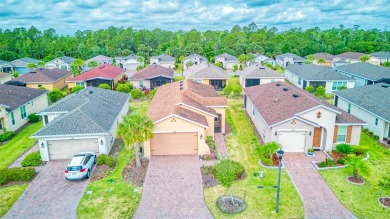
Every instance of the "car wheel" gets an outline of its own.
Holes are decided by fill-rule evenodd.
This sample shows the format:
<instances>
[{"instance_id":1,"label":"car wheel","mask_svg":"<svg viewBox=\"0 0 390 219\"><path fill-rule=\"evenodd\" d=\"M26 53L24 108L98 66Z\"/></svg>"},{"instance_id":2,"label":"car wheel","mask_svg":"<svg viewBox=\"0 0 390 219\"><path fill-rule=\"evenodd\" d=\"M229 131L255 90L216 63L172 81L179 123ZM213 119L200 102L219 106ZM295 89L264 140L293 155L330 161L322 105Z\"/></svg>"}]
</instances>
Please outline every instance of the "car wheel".
<instances>
[{"instance_id":1,"label":"car wheel","mask_svg":"<svg viewBox=\"0 0 390 219\"><path fill-rule=\"evenodd\" d=\"M90 170L88 170L87 173L87 179L91 178L90 177Z\"/></svg>"}]
</instances>

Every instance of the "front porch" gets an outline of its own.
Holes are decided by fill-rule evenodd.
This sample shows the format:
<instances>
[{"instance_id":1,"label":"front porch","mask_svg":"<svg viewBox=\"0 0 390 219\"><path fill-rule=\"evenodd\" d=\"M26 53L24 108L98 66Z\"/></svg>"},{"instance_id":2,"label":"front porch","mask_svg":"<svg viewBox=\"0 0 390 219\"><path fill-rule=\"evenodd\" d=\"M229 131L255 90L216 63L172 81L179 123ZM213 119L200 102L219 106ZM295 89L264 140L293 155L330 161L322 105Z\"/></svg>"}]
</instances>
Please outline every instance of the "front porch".
<instances>
[{"instance_id":1,"label":"front porch","mask_svg":"<svg viewBox=\"0 0 390 219\"><path fill-rule=\"evenodd\" d=\"M223 89L227 84L227 80L225 79L221 80L209 80L209 85L213 86L215 90L219 91Z\"/></svg>"}]
</instances>

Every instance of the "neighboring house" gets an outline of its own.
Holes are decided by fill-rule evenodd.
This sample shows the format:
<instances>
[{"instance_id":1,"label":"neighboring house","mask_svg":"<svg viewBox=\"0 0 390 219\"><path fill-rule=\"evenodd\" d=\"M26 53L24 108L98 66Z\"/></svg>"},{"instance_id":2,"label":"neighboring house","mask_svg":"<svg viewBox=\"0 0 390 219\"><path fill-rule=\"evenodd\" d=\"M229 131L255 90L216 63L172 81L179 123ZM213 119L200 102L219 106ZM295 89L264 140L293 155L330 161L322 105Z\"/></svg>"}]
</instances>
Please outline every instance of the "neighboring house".
<instances>
[{"instance_id":1,"label":"neighboring house","mask_svg":"<svg viewBox=\"0 0 390 219\"><path fill-rule=\"evenodd\" d=\"M7 82L12 80L12 75L7 73L0 72L0 84L5 84Z\"/></svg>"},{"instance_id":2,"label":"neighboring house","mask_svg":"<svg viewBox=\"0 0 390 219\"><path fill-rule=\"evenodd\" d=\"M43 87L48 90L50 91L54 89L60 89L60 90L66 87L67 85L66 81L70 79L73 75L74 74L69 71L60 69L50 69L38 68L29 72L18 77L13 79L15 81L23 82L26 86L26 87L33 88L38 88Z\"/></svg>"},{"instance_id":3,"label":"neighboring house","mask_svg":"<svg viewBox=\"0 0 390 219\"><path fill-rule=\"evenodd\" d=\"M263 63L267 63L273 66L274 67L276 67L276 61L272 58L267 58L269 59L265 59L263 62Z\"/></svg>"},{"instance_id":4,"label":"neighboring house","mask_svg":"<svg viewBox=\"0 0 390 219\"><path fill-rule=\"evenodd\" d=\"M358 87L372 84L384 82L390 84L390 68L383 67L359 62L361 63L356 63L344 65L337 68L335 70L339 73L355 79L355 87Z\"/></svg>"},{"instance_id":5,"label":"neighboring house","mask_svg":"<svg viewBox=\"0 0 390 219\"><path fill-rule=\"evenodd\" d=\"M346 143L354 145L359 145L362 125L366 125L365 122L351 115L304 91L296 87L280 82L275 82L262 85L255 86L244 89L245 97L244 106L248 115L262 139L264 143L275 141L282 145L284 152L307 152L308 148L313 148L327 151L331 151L335 149L335 145L341 143Z\"/></svg>"},{"instance_id":6,"label":"neighboring house","mask_svg":"<svg viewBox=\"0 0 390 219\"><path fill-rule=\"evenodd\" d=\"M64 70L70 71L70 67L72 63L73 63L75 59L71 57L67 56L64 56L53 59L45 64L45 68L52 69L56 68Z\"/></svg>"},{"instance_id":7,"label":"neighboring house","mask_svg":"<svg viewBox=\"0 0 390 219\"><path fill-rule=\"evenodd\" d=\"M0 60L0 72L9 73L11 73L15 71L14 67L11 63L6 61Z\"/></svg>"},{"instance_id":8,"label":"neighboring house","mask_svg":"<svg viewBox=\"0 0 390 219\"><path fill-rule=\"evenodd\" d=\"M328 53L321 53L323 52L314 54L313 55L315 59L313 60L313 64L319 65L332 67L333 65L333 60L335 56ZM325 63L318 63L318 59L319 61L320 59L324 59L325 61Z\"/></svg>"},{"instance_id":9,"label":"neighboring house","mask_svg":"<svg viewBox=\"0 0 390 219\"><path fill-rule=\"evenodd\" d=\"M3 84L0 84L0 133L7 131L16 131L24 125L29 121L28 116L31 114L36 113L44 109L48 106L47 90L42 90L23 87Z\"/></svg>"},{"instance_id":10,"label":"neighboring house","mask_svg":"<svg viewBox=\"0 0 390 219\"><path fill-rule=\"evenodd\" d=\"M220 90L224 88L228 83L229 77L222 68L216 66L210 63L206 62L203 62L197 65L194 65L184 71L184 75L187 79L195 81L200 83L207 84L213 86L216 90Z\"/></svg>"},{"instance_id":11,"label":"neighboring house","mask_svg":"<svg viewBox=\"0 0 390 219\"><path fill-rule=\"evenodd\" d=\"M108 64L113 64L113 58L107 56L101 55L97 55L99 56L96 56L92 58L85 61L83 67L83 72L87 71L91 69L88 65L90 62L95 61L99 67L99 65Z\"/></svg>"},{"instance_id":12,"label":"neighboring house","mask_svg":"<svg viewBox=\"0 0 390 219\"><path fill-rule=\"evenodd\" d=\"M372 85L345 90L335 92L335 106L336 106L361 119L367 122L368 124L367 128L371 131L381 139L389 139L390 137L390 85L382 83Z\"/></svg>"},{"instance_id":13,"label":"neighboring house","mask_svg":"<svg viewBox=\"0 0 390 219\"><path fill-rule=\"evenodd\" d=\"M301 57L291 53L284 53L284 54L276 56L275 57L276 64L284 68L289 65L297 64L301 64L304 63L305 59L306 58Z\"/></svg>"},{"instance_id":14,"label":"neighboring house","mask_svg":"<svg viewBox=\"0 0 390 219\"><path fill-rule=\"evenodd\" d=\"M337 61L341 59L344 59L346 62L350 63L354 63L361 62L360 58L363 56L370 56L364 53L354 52L346 52L341 54L334 56L336 57L332 60L335 61ZM380 61L379 59L374 57L369 57L371 58L367 61L365 62L375 65L380 65Z\"/></svg>"},{"instance_id":15,"label":"neighboring house","mask_svg":"<svg viewBox=\"0 0 390 219\"><path fill-rule=\"evenodd\" d=\"M11 62L11 64L15 67L15 71L19 73L20 74L24 74L32 70L26 66L29 64L38 64L39 60L31 58L28 58L26 57L24 58L17 59Z\"/></svg>"},{"instance_id":16,"label":"neighboring house","mask_svg":"<svg viewBox=\"0 0 390 219\"><path fill-rule=\"evenodd\" d=\"M336 69L341 66L346 65L351 63L347 62L343 59L338 59L337 61L333 61L332 64L332 68L335 69ZM335 60L334 58L333 60Z\"/></svg>"},{"instance_id":17,"label":"neighboring house","mask_svg":"<svg viewBox=\"0 0 390 219\"><path fill-rule=\"evenodd\" d=\"M379 51L381 52L377 52L369 54L372 57L376 58L380 60L380 64L384 64L382 63L390 61L390 52Z\"/></svg>"},{"instance_id":18,"label":"neighboring house","mask_svg":"<svg viewBox=\"0 0 390 219\"><path fill-rule=\"evenodd\" d=\"M51 105L47 108L39 113L45 126L31 136L38 139L38 143L42 160L45 161L61 159L69 159L74 154L79 152L90 151L100 154L108 154L116 138L116 132L118 124L122 122L123 116L127 114L129 107L128 105L129 95L124 93L92 87L88 87L81 91L71 94Z\"/></svg>"},{"instance_id":19,"label":"neighboring house","mask_svg":"<svg viewBox=\"0 0 390 219\"><path fill-rule=\"evenodd\" d=\"M119 56L115 57L116 63L120 67L123 69L128 70L136 70L138 66L143 66L144 64L143 60L142 62L139 62L138 60L138 56L133 54L125 57Z\"/></svg>"},{"instance_id":20,"label":"neighboring house","mask_svg":"<svg viewBox=\"0 0 390 219\"><path fill-rule=\"evenodd\" d=\"M193 54L193 55L188 56L184 58L183 63L183 68L184 70L188 68L187 65L189 65L189 63L192 63L192 65L198 65L205 62L207 63L208 61L208 59L204 57L197 54Z\"/></svg>"},{"instance_id":21,"label":"neighboring house","mask_svg":"<svg viewBox=\"0 0 390 219\"><path fill-rule=\"evenodd\" d=\"M132 75L129 79L129 80L133 86L133 87L141 90L148 89L153 89L167 83L171 83L173 80L174 72L172 69L155 64L153 64L147 68L141 70Z\"/></svg>"},{"instance_id":22,"label":"neighboring house","mask_svg":"<svg viewBox=\"0 0 390 219\"><path fill-rule=\"evenodd\" d=\"M163 54L162 55L156 56L154 56L150 57L150 64L156 64L167 68L171 68L171 69L175 68L175 66L176 58L169 55Z\"/></svg>"},{"instance_id":23,"label":"neighboring house","mask_svg":"<svg viewBox=\"0 0 390 219\"><path fill-rule=\"evenodd\" d=\"M215 61L215 65L218 62L222 63L222 67L227 70L232 70L234 67L235 64L237 66L237 70L240 65L240 63L238 61L237 57L231 55L226 53L224 53L220 55L214 57Z\"/></svg>"},{"instance_id":24,"label":"neighboring house","mask_svg":"<svg viewBox=\"0 0 390 219\"><path fill-rule=\"evenodd\" d=\"M292 65L286 67L285 73L286 79L299 88L304 89L309 86L313 86L315 90L320 86L324 87L326 89L325 93L331 93L337 90L342 86L349 88L353 88L355 85L355 81L353 78L342 75L338 73L334 70L328 67L311 64L304 64L300 65L296 64Z\"/></svg>"},{"instance_id":25,"label":"neighboring house","mask_svg":"<svg viewBox=\"0 0 390 219\"><path fill-rule=\"evenodd\" d=\"M275 81L279 81L284 82L285 78L284 74L278 73L277 71L270 69L267 67L263 66L260 64L255 64L257 65L252 65L246 68L242 71L239 73L240 77L240 83L243 88L263 84L270 83Z\"/></svg>"},{"instance_id":26,"label":"neighboring house","mask_svg":"<svg viewBox=\"0 0 390 219\"><path fill-rule=\"evenodd\" d=\"M146 158L155 155L203 155L210 154L210 150L206 142L208 136L214 137L215 132L225 134L225 111L228 105L226 97L218 95L212 86L198 83L188 80L184 80L159 87L147 111L147 114L154 124L153 131L153 138L144 143L144 154Z\"/></svg>"},{"instance_id":27,"label":"neighboring house","mask_svg":"<svg viewBox=\"0 0 390 219\"><path fill-rule=\"evenodd\" d=\"M70 79L66 81L68 84L68 88L72 88L76 86L87 87L91 86L96 87L97 87L101 84L106 84L110 85L111 89L113 89L118 81L124 77L124 71L122 68L108 64L104 64L99 66Z\"/></svg>"}]
</instances>

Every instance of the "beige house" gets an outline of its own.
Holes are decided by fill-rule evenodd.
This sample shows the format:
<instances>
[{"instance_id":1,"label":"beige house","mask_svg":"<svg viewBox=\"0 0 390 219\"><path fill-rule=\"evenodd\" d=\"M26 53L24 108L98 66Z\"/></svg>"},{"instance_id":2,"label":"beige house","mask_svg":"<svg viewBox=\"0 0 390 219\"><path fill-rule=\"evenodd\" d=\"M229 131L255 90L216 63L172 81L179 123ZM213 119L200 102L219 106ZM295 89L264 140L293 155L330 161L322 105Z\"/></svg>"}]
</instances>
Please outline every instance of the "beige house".
<instances>
[{"instance_id":1,"label":"beige house","mask_svg":"<svg viewBox=\"0 0 390 219\"><path fill-rule=\"evenodd\" d=\"M70 71L70 67L72 63L73 63L75 59L71 57L67 56L64 56L53 59L45 64L45 68L50 69L58 68L59 69Z\"/></svg>"},{"instance_id":2,"label":"beige house","mask_svg":"<svg viewBox=\"0 0 390 219\"><path fill-rule=\"evenodd\" d=\"M50 91L54 89L60 89L60 90L66 87L67 86L67 82L66 81L70 79L73 75L74 74L69 71L60 69L49 69L39 68L33 70L14 79L15 81L19 81L25 83L26 87L33 88L38 88L43 87L48 90Z\"/></svg>"},{"instance_id":3,"label":"beige house","mask_svg":"<svg viewBox=\"0 0 390 219\"><path fill-rule=\"evenodd\" d=\"M227 70L233 70L235 65L237 66L237 69L240 65L240 63L238 61L237 57L231 55L226 53L222 53L224 54L219 55L215 57L214 56L215 62L216 65L218 62L222 63L222 67Z\"/></svg>"},{"instance_id":4,"label":"beige house","mask_svg":"<svg viewBox=\"0 0 390 219\"><path fill-rule=\"evenodd\" d=\"M48 106L47 90L42 90L4 84L0 84L0 133L7 131L16 131L29 121L28 119L28 115L39 112Z\"/></svg>"},{"instance_id":5,"label":"beige house","mask_svg":"<svg viewBox=\"0 0 390 219\"><path fill-rule=\"evenodd\" d=\"M227 85L228 85L229 76L227 74L223 69L212 64L207 62L203 62L197 65L194 65L185 70L184 71L184 76L188 79L197 82L210 85L214 87L217 90L221 90Z\"/></svg>"},{"instance_id":6,"label":"beige house","mask_svg":"<svg viewBox=\"0 0 390 219\"><path fill-rule=\"evenodd\" d=\"M153 89L165 84L173 82L174 71L170 68L164 67L160 65L154 64L152 64L152 65L139 71L138 71L130 77L129 76L129 80L133 86L133 87L141 90L148 89Z\"/></svg>"},{"instance_id":7,"label":"beige house","mask_svg":"<svg viewBox=\"0 0 390 219\"><path fill-rule=\"evenodd\" d=\"M0 84L3 84L11 80L12 80L12 74L11 74L0 72Z\"/></svg>"},{"instance_id":8,"label":"beige house","mask_svg":"<svg viewBox=\"0 0 390 219\"><path fill-rule=\"evenodd\" d=\"M208 135L214 137L214 133L225 133L225 110L228 105L226 98L218 95L212 86L194 82L190 80L186 80L169 84L159 87L148 109L147 114L154 124L153 133L153 138L144 143L144 156L149 157L155 155L202 155L209 154L210 150L205 141Z\"/></svg>"},{"instance_id":9,"label":"beige house","mask_svg":"<svg viewBox=\"0 0 390 219\"><path fill-rule=\"evenodd\" d=\"M341 143L346 143L354 145L359 145L362 126L367 124L364 121L335 107L300 89L282 82L276 82L267 84L249 87L244 89L245 95L245 108L256 129L265 143L275 141L281 144L285 152L305 152L310 148L318 149L328 151L335 149L335 145Z\"/></svg>"},{"instance_id":10,"label":"beige house","mask_svg":"<svg viewBox=\"0 0 390 219\"><path fill-rule=\"evenodd\" d=\"M162 55L156 56L154 56L150 57L150 63L153 64L159 65L167 68L171 68L171 69L175 68L175 66L176 58L169 55L163 54Z\"/></svg>"},{"instance_id":11,"label":"beige house","mask_svg":"<svg viewBox=\"0 0 390 219\"><path fill-rule=\"evenodd\" d=\"M344 53L337 55L333 58L333 62L343 60L349 63L354 63L363 62L359 59L363 56L368 56L369 58L370 59L365 62L374 65L380 65L380 59L376 57L372 56L369 56L368 54L357 52L344 52Z\"/></svg>"},{"instance_id":12,"label":"beige house","mask_svg":"<svg viewBox=\"0 0 390 219\"><path fill-rule=\"evenodd\" d=\"M318 65L332 67L333 65L333 60L335 57L334 55L327 53L320 52L322 53L317 53L313 54L314 57L313 64ZM319 63L317 62L321 59L325 60L325 63Z\"/></svg>"},{"instance_id":13,"label":"beige house","mask_svg":"<svg viewBox=\"0 0 390 219\"><path fill-rule=\"evenodd\" d=\"M279 81L284 82L285 78L285 75L269 68L261 65L262 64L255 64L246 68L242 71L239 73L240 77L240 83L243 88L263 84Z\"/></svg>"}]
</instances>

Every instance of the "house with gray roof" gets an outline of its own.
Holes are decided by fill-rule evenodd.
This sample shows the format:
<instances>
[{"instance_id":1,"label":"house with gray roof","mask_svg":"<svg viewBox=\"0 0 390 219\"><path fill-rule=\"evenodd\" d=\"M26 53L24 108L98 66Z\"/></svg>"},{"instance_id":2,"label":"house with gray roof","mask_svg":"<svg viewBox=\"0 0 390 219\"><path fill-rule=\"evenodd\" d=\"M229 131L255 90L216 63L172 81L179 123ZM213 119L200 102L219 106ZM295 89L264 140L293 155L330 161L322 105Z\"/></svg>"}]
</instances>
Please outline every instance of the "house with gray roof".
<instances>
[{"instance_id":1,"label":"house with gray roof","mask_svg":"<svg viewBox=\"0 0 390 219\"><path fill-rule=\"evenodd\" d=\"M127 114L128 110L128 106L129 94L92 87L88 87L80 91L69 95L39 112L45 126L31 136L38 139L42 161L46 161L60 159L68 159L75 153L86 151L92 151L98 154L108 154L116 138L116 132L118 124L122 122L123 116Z\"/></svg>"},{"instance_id":2,"label":"house with gray roof","mask_svg":"<svg viewBox=\"0 0 390 219\"><path fill-rule=\"evenodd\" d=\"M212 85L216 90L220 90L224 88L228 83L229 77L223 69L212 64L207 62L203 62L197 65L194 65L185 70L184 71L184 75L186 79L193 80L193 81L205 84Z\"/></svg>"},{"instance_id":3,"label":"house with gray roof","mask_svg":"<svg viewBox=\"0 0 390 219\"><path fill-rule=\"evenodd\" d=\"M384 64L382 63L390 61L390 52L380 51L381 52L377 52L369 54L372 57L374 57L380 60L380 64Z\"/></svg>"},{"instance_id":4,"label":"house with gray roof","mask_svg":"<svg viewBox=\"0 0 390 219\"><path fill-rule=\"evenodd\" d=\"M222 63L222 67L227 70L231 70L234 69L235 64L237 67L238 68L240 64L238 61L238 58L227 53L224 53L220 55L214 57L215 61L215 65L218 62Z\"/></svg>"},{"instance_id":5,"label":"house with gray roof","mask_svg":"<svg viewBox=\"0 0 390 219\"><path fill-rule=\"evenodd\" d=\"M0 72L0 84L4 84L9 81L12 80L12 76L13 78L12 74Z\"/></svg>"},{"instance_id":6,"label":"house with gray roof","mask_svg":"<svg viewBox=\"0 0 390 219\"><path fill-rule=\"evenodd\" d=\"M125 70L136 71L138 66L143 66L144 64L143 57L141 58L134 54L130 54L132 55L124 56L116 56L115 59L117 65L119 65L119 67ZM141 60L142 58L142 62Z\"/></svg>"},{"instance_id":7,"label":"house with gray roof","mask_svg":"<svg viewBox=\"0 0 390 219\"><path fill-rule=\"evenodd\" d=\"M324 87L326 89L326 93L331 93L337 90L341 87L352 88L355 86L355 81L353 78L343 75L339 74L334 70L329 67L325 66L321 66L313 64L295 64L286 67L285 73L286 79L292 83L299 88L304 89L309 86L313 86L315 90L320 86Z\"/></svg>"},{"instance_id":8,"label":"house with gray roof","mask_svg":"<svg viewBox=\"0 0 390 219\"><path fill-rule=\"evenodd\" d=\"M45 64L45 68L52 69L56 68L64 70L70 71L70 67L73 62L74 62L75 58L74 58L67 56L64 56L53 59Z\"/></svg>"},{"instance_id":9,"label":"house with gray roof","mask_svg":"<svg viewBox=\"0 0 390 219\"><path fill-rule=\"evenodd\" d=\"M9 62L1 60L0 61L0 72L9 73L11 73L15 71L15 67Z\"/></svg>"},{"instance_id":10,"label":"house with gray roof","mask_svg":"<svg viewBox=\"0 0 390 219\"><path fill-rule=\"evenodd\" d=\"M317 53L313 54L314 57L313 64L325 66L327 66L331 67L333 65L333 61L334 55L328 53L320 52L321 53ZM326 62L324 63L319 63L317 62L321 59L322 59Z\"/></svg>"},{"instance_id":11,"label":"house with gray roof","mask_svg":"<svg viewBox=\"0 0 390 219\"><path fill-rule=\"evenodd\" d=\"M285 78L284 74L278 72L267 67L263 66L260 64L256 64L247 67L239 73L240 77L240 83L242 87L242 88L259 85L273 82L278 81L284 82Z\"/></svg>"},{"instance_id":12,"label":"house with gray roof","mask_svg":"<svg viewBox=\"0 0 390 219\"><path fill-rule=\"evenodd\" d=\"M31 58L25 57L26 58L22 58L14 60L10 63L15 67L15 71L19 73L20 74L24 74L32 70L26 66L29 64L33 64L37 65L39 61L39 60Z\"/></svg>"},{"instance_id":13,"label":"house with gray roof","mask_svg":"<svg viewBox=\"0 0 390 219\"><path fill-rule=\"evenodd\" d=\"M105 64L111 64L112 66L114 59L110 57L102 55L98 55L85 61L82 68L83 68L83 72L87 71L93 68L94 67L89 67L89 64L94 61L97 65L95 67Z\"/></svg>"},{"instance_id":14,"label":"house with gray roof","mask_svg":"<svg viewBox=\"0 0 390 219\"><path fill-rule=\"evenodd\" d=\"M67 82L66 81L70 79L73 75L73 73L69 71L55 68L55 69L54 69L37 68L33 70L16 78L12 79L15 81L22 82L26 87L35 88L37 89L41 87L44 87L45 89L50 91L54 89L60 89L60 90L66 87L67 86Z\"/></svg>"},{"instance_id":15,"label":"house with gray roof","mask_svg":"<svg viewBox=\"0 0 390 219\"><path fill-rule=\"evenodd\" d=\"M39 112L44 109L48 106L47 90L43 90L11 85L4 84L0 84L0 134L5 131L15 131L19 129L29 121L28 115Z\"/></svg>"},{"instance_id":16,"label":"house with gray roof","mask_svg":"<svg viewBox=\"0 0 390 219\"><path fill-rule=\"evenodd\" d=\"M188 68L193 65L198 65L204 62L208 63L208 59L207 58L197 54L193 54L188 56L183 60L183 68L184 70Z\"/></svg>"},{"instance_id":17,"label":"house with gray roof","mask_svg":"<svg viewBox=\"0 0 390 219\"><path fill-rule=\"evenodd\" d=\"M154 64L162 66L166 68L171 68L171 69L175 68L175 66L176 58L166 54L161 54L163 55L155 56L150 57L150 64Z\"/></svg>"},{"instance_id":18,"label":"house with gray roof","mask_svg":"<svg viewBox=\"0 0 390 219\"><path fill-rule=\"evenodd\" d=\"M390 85L390 68L387 68L382 66L378 66L359 62L361 63L354 63L340 66L335 69L337 72L341 74L352 78L356 80L355 85L355 87L365 86L367 85L384 82L385 83L389 83Z\"/></svg>"},{"instance_id":19,"label":"house with gray roof","mask_svg":"<svg viewBox=\"0 0 390 219\"><path fill-rule=\"evenodd\" d=\"M352 89L344 90L334 92L335 96L334 103L337 107L363 120L368 124L367 128L380 138L380 140L390 139L390 93L390 85L383 83L375 84L361 87L357 87Z\"/></svg>"},{"instance_id":20,"label":"house with gray roof","mask_svg":"<svg viewBox=\"0 0 390 219\"><path fill-rule=\"evenodd\" d=\"M336 55L333 61L337 61L341 59L342 59L349 63L352 63L363 62L359 59L363 56L368 56L367 54L358 52L344 52L344 53ZM369 56L369 60L365 61L368 63L375 65L380 65L380 61L379 59L375 57Z\"/></svg>"},{"instance_id":21,"label":"house with gray roof","mask_svg":"<svg viewBox=\"0 0 390 219\"><path fill-rule=\"evenodd\" d=\"M291 53L283 53L285 54L275 56L275 60L278 65L284 68L289 65L298 64L303 64L306 59L304 58Z\"/></svg>"}]
</instances>

